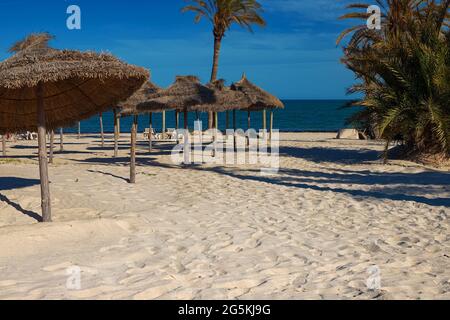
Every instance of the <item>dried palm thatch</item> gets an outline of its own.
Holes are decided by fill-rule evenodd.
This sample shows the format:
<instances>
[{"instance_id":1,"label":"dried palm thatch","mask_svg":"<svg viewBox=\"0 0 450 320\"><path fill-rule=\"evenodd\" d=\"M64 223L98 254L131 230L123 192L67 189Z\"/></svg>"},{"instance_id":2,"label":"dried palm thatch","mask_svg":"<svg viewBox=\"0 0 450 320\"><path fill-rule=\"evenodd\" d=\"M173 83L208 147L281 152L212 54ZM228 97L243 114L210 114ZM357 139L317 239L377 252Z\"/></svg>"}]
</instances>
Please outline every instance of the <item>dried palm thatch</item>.
<instances>
[{"instance_id":1,"label":"dried palm thatch","mask_svg":"<svg viewBox=\"0 0 450 320\"><path fill-rule=\"evenodd\" d=\"M214 89L204 86L196 76L177 76L175 82L169 88L160 91L157 95L159 97L154 101L165 103L171 109L175 109L179 111L195 111L193 107L204 104L213 104L217 101L214 93Z\"/></svg>"},{"instance_id":2,"label":"dried palm thatch","mask_svg":"<svg viewBox=\"0 0 450 320\"><path fill-rule=\"evenodd\" d=\"M77 51L57 50L49 47L48 42L53 38L48 33L32 35L14 45L10 50L14 55L0 64L0 133L29 130L38 132L39 164L41 192L42 222L51 222L51 208L46 146L46 130L52 130L79 121L106 110L118 102L128 98L140 87L149 76L145 69L125 64L109 54L97 54L92 52L82 53Z\"/></svg>"},{"instance_id":3,"label":"dried palm thatch","mask_svg":"<svg viewBox=\"0 0 450 320\"><path fill-rule=\"evenodd\" d=\"M140 67L132 66L122 62L110 54L52 49L47 44L53 37L46 33L32 35L14 45L10 50L14 55L0 64L0 132L36 131L37 98L36 89L38 85L42 86L42 92L46 117L45 122L46 127L50 130L71 125L76 122L90 117L106 110L120 101L127 98L135 92L149 76L148 71Z\"/></svg>"},{"instance_id":4,"label":"dried palm thatch","mask_svg":"<svg viewBox=\"0 0 450 320\"><path fill-rule=\"evenodd\" d=\"M267 109L284 109L284 104L276 97L250 82L244 74L241 80L235 83L231 87L231 89L237 91L241 92L246 95L251 102L251 106L247 109L250 111L261 111Z\"/></svg>"},{"instance_id":5,"label":"dried palm thatch","mask_svg":"<svg viewBox=\"0 0 450 320\"><path fill-rule=\"evenodd\" d=\"M162 89L156 85L149 81L147 81L142 85L140 89L136 91L133 95L126 100L119 103L117 106L120 110L120 116L128 116L154 112L155 113L161 112L170 109L163 103L155 102L151 99L154 99ZM140 108L138 107L145 104L145 108Z\"/></svg>"},{"instance_id":6,"label":"dried palm thatch","mask_svg":"<svg viewBox=\"0 0 450 320\"><path fill-rule=\"evenodd\" d=\"M214 103L205 103L198 105L192 107L191 109L196 111L205 112L222 112L232 110L246 109L250 107L251 103L250 99L243 93L239 91L231 90L229 87L225 86L225 80L218 80L213 82L206 85L206 87L210 88L213 92L214 96Z\"/></svg>"}]
</instances>

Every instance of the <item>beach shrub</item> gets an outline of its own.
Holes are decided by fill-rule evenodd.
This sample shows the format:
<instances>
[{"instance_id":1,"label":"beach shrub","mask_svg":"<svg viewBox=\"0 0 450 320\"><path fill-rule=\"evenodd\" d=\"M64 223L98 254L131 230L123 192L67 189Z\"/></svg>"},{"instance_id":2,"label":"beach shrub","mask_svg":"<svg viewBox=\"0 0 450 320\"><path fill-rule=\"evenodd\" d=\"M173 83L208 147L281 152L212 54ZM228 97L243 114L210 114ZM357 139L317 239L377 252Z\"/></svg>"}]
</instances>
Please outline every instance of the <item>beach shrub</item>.
<instances>
[{"instance_id":1,"label":"beach shrub","mask_svg":"<svg viewBox=\"0 0 450 320\"><path fill-rule=\"evenodd\" d=\"M382 23L382 30L372 30L362 25L344 31L338 40L339 43L346 35L352 34L350 40L344 47L344 55L342 62L355 73L360 82L349 89L349 93L361 93L363 98L350 104L353 106L363 106L363 110L355 114L349 121L365 131L373 137L386 140L385 158L387 158L389 143L393 141L401 142L403 156L438 155L448 158L450 154L450 49L449 12L450 0L442 1L427 1L393 0L383 2L379 0L379 5L383 4ZM369 15L364 13L350 13L341 18L363 18ZM367 8L367 5L350 5L349 8Z\"/></svg>"}]
</instances>

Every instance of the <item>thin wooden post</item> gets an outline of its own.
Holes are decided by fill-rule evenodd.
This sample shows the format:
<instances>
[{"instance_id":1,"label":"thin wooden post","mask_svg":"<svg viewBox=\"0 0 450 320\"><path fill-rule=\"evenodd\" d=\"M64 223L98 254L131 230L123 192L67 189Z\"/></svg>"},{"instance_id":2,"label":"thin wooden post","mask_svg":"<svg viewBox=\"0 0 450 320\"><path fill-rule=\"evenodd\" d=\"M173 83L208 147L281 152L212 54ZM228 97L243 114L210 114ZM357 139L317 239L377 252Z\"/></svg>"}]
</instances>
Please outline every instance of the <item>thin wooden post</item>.
<instances>
[{"instance_id":1,"label":"thin wooden post","mask_svg":"<svg viewBox=\"0 0 450 320\"><path fill-rule=\"evenodd\" d=\"M63 128L60 128L60 151L61 153L64 152L64 135Z\"/></svg>"},{"instance_id":2,"label":"thin wooden post","mask_svg":"<svg viewBox=\"0 0 450 320\"><path fill-rule=\"evenodd\" d=\"M185 108L183 112L184 114L183 118L184 122L184 153L184 165L186 165L190 164L190 156L191 148L189 140L189 132L188 113L187 108Z\"/></svg>"},{"instance_id":3,"label":"thin wooden post","mask_svg":"<svg viewBox=\"0 0 450 320\"><path fill-rule=\"evenodd\" d=\"M78 133L77 138L80 139L81 137L81 124L82 123L78 122Z\"/></svg>"},{"instance_id":4,"label":"thin wooden post","mask_svg":"<svg viewBox=\"0 0 450 320\"><path fill-rule=\"evenodd\" d=\"M179 128L179 113L177 109L175 112L175 129L178 130Z\"/></svg>"},{"instance_id":5,"label":"thin wooden post","mask_svg":"<svg viewBox=\"0 0 450 320\"><path fill-rule=\"evenodd\" d=\"M251 113L249 109L248 111L247 119L248 123L248 130L252 129L251 128ZM247 145L249 148L250 144L250 138L249 131L247 131Z\"/></svg>"},{"instance_id":6,"label":"thin wooden post","mask_svg":"<svg viewBox=\"0 0 450 320\"><path fill-rule=\"evenodd\" d=\"M153 146L153 138L152 134L153 128L153 114L151 113L149 113L149 152L152 152Z\"/></svg>"},{"instance_id":7,"label":"thin wooden post","mask_svg":"<svg viewBox=\"0 0 450 320\"><path fill-rule=\"evenodd\" d=\"M215 112L214 115L214 123L213 146L213 157L216 157L217 153L217 144L219 125L218 116L218 112Z\"/></svg>"},{"instance_id":8,"label":"thin wooden post","mask_svg":"<svg viewBox=\"0 0 450 320\"><path fill-rule=\"evenodd\" d=\"M208 129L212 129L213 127L213 112L208 112Z\"/></svg>"},{"instance_id":9,"label":"thin wooden post","mask_svg":"<svg viewBox=\"0 0 450 320\"><path fill-rule=\"evenodd\" d=\"M101 147L104 148L104 132L103 121L103 117L102 113L100 113L99 118L100 125L101 139Z\"/></svg>"},{"instance_id":10,"label":"thin wooden post","mask_svg":"<svg viewBox=\"0 0 450 320\"><path fill-rule=\"evenodd\" d=\"M233 135L234 151L238 150L237 149L236 134L237 127L236 120L236 111L234 108L233 113L233 129L234 131Z\"/></svg>"},{"instance_id":11,"label":"thin wooden post","mask_svg":"<svg viewBox=\"0 0 450 320\"><path fill-rule=\"evenodd\" d=\"M119 113L117 116L117 125L118 139L120 139L121 133L121 125L120 120L121 122L121 117Z\"/></svg>"},{"instance_id":12,"label":"thin wooden post","mask_svg":"<svg viewBox=\"0 0 450 320\"><path fill-rule=\"evenodd\" d=\"M36 88L37 103L38 123L38 130L39 166L41 186L41 197L42 219L43 222L51 222L51 210L50 193L48 171L47 155L46 146L46 121L44 104L42 83L39 82Z\"/></svg>"},{"instance_id":13,"label":"thin wooden post","mask_svg":"<svg viewBox=\"0 0 450 320\"><path fill-rule=\"evenodd\" d=\"M136 114L133 118L133 122L131 130L131 142L130 163L130 178L129 182L132 184L136 184L136 148L137 128L137 117Z\"/></svg>"},{"instance_id":14,"label":"thin wooden post","mask_svg":"<svg viewBox=\"0 0 450 320\"><path fill-rule=\"evenodd\" d=\"M269 134L270 145L272 142L273 128L274 114L274 113L271 109L270 118L270 136Z\"/></svg>"},{"instance_id":15,"label":"thin wooden post","mask_svg":"<svg viewBox=\"0 0 450 320\"><path fill-rule=\"evenodd\" d=\"M163 111L162 114L162 139L165 139L166 133L166 111Z\"/></svg>"},{"instance_id":16,"label":"thin wooden post","mask_svg":"<svg viewBox=\"0 0 450 320\"><path fill-rule=\"evenodd\" d=\"M267 130L267 112L265 108L262 113L263 119L263 129L264 131Z\"/></svg>"},{"instance_id":17,"label":"thin wooden post","mask_svg":"<svg viewBox=\"0 0 450 320\"><path fill-rule=\"evenodd\" d=\"M114 114L114 156L115 158L118 157L118 144L119 134L118 123L118 119L117 110L115 109L113 110Z\"/></svg>"},{"instance_id":18,"label":"thin wooden post","mask_svg":"<svg viewBox=\"0 0 450 320\"><path fill-rule=\"evenodd\" d=\"M49 162L51 164L53 164L54 156L54 132L55 131L51 130L50 135L50 139Z\"/></svg>"},{"instance_id":19,"label":"thin wooden post","mask_svg":"<svg viewBox=\"0 0 450 320\"><path fill-rule=\"evenodd\" d=\"M4 133L2 136L2 153L3 157L6 157L7 156L6 149L6 136Z\"/></svg>"}]
</instances>

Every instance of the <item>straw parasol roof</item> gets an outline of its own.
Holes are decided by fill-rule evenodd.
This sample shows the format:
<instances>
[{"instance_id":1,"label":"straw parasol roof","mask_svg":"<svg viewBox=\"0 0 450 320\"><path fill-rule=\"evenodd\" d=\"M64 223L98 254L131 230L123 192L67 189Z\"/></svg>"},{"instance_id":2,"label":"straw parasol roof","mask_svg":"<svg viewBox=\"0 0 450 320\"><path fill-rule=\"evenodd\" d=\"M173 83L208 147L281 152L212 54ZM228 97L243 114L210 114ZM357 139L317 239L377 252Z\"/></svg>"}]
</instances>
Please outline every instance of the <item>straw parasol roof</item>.
<instances>
[{"instance_id":1,"label":"straw parasol roof","mask_svg":"<svg viewBox=\"0 0 450 320\"><path fill-rule=\"evenodd\" d=\"M160 91L157 95L159 97L154 101L166 103L169 108L178 110L179 111L196 111L193 107L204 104L212 104L216 102L216 98L213 89L201 84L200 80L195 76L177 76L175 82L169 88Z\"/></svg>"},{"instance_id":2,"label":"straw parasol roof","mask_svg":"<svg viewBox=\"0 0 450 320\"><path fill-rule=\"evenodd\" d=\"M149 81L147 81L130 97L126 100L121 102L116 106L120 108L120 114L123 116L127 116L140 114L145 113L156 112L154 113L165 111L170 109L168 107L161 98L155 98L162 89L153 83Z\"/></svg>"},{"instance_id":3,"label":"straw parasol roof","mask_svg":"<svg viewBox=\"0 0 450 320\"><path fill-rule=\"evenodd\" d=\"M14 45L10 50L14 55L0 64L0 133L29 130L38 132L38 151L41 193L42 222L51 222L51 206L46 143L46 131L79 121L106 110L118 102L128 98L148 79L149 73L145 69L129 65L108 54L99 54L91 52L82 53L77 51L57 50L49 47L48 43L53 37L46 33L32 35Z\"/></svg>"},{"instance_id":4,"label":"straw parasol roof","mask_svg":"<svg viewBox=\"0 0 450 320\"><path fill-rule=\"evenodd\" d=\"M205 85L212 90L214 95L214 103L205 103L198 105L192 107L192 110L203 112L222 112L231 110L242 109L247 109L251 104L250 99L243 93L239 91L235 91L230 89L230 87L225 86L225 81L221 79Z\"/></svg>"},{"instance_id":5,"label":"straw parasol roof","mask_svg":"<svg viewBox=\"0 0 450 320\"><path fill-rule=\"evenodd\" d=\"M241 80L235 83L231 87L231 89L237 91L241 92L246 95L251 102L251 104L248 110L253 111L258 111L266 109L280 109L284 108L284 104L276 97L250 82L244 74Z\"/></svg>"},{"instance_id":6,"label":"straw parasol roof","mask_svg":"<svg viewBox=\"0 0 450 320\"><path fill-rule=\"evenodd\" d=\"M39 85L42 89L45 112L45 126L49 130L70 125L77 121L83 120L108 109L122 100L127 98L135 92L149 76L149 72L142 68L126 64L109 54L55 49L49 47L48 43L53 37L46 33L32 35L14 45L10 50L14 55L0 64L0 133L24 131L36 131L37 97L35 88Z\"/></svg>"}]
</instances>

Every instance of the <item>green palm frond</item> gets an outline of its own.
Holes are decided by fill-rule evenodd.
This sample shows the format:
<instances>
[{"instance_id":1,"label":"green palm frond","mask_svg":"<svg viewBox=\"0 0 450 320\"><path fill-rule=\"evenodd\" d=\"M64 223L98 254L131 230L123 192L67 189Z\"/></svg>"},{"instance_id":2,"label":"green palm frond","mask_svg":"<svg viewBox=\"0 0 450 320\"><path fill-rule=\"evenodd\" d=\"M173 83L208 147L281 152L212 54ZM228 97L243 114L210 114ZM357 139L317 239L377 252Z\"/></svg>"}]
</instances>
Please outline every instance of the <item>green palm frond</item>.
<instances>
[{"instance_id":1,"label":"green palm frond","mask_svg":"<svg viewBox=\"0 0 450 320\"><path fill-rule=\"evenodd\" d=\"M348 89L348 93L362 93L364 98L350 105L363 107L363 109L350 118L349 122L356 123L358 127L369 128L377 132L374 136L383 138L389 141L401 139L409 152L442 153L450 158L450 31L448 27L450 0L435 1L419 0L376 0L383 11L383 27L381 32L371 32L362 25L357 25L342 32L338 39L338 44L345 36L352 35L344 49L344 57L341 61L362 81ZM364 12L352 13L343 16L343 18L364 18ZM351 9L365 9L367 4L356 4L348 6Z\"/></svg>"}]
</instances>

